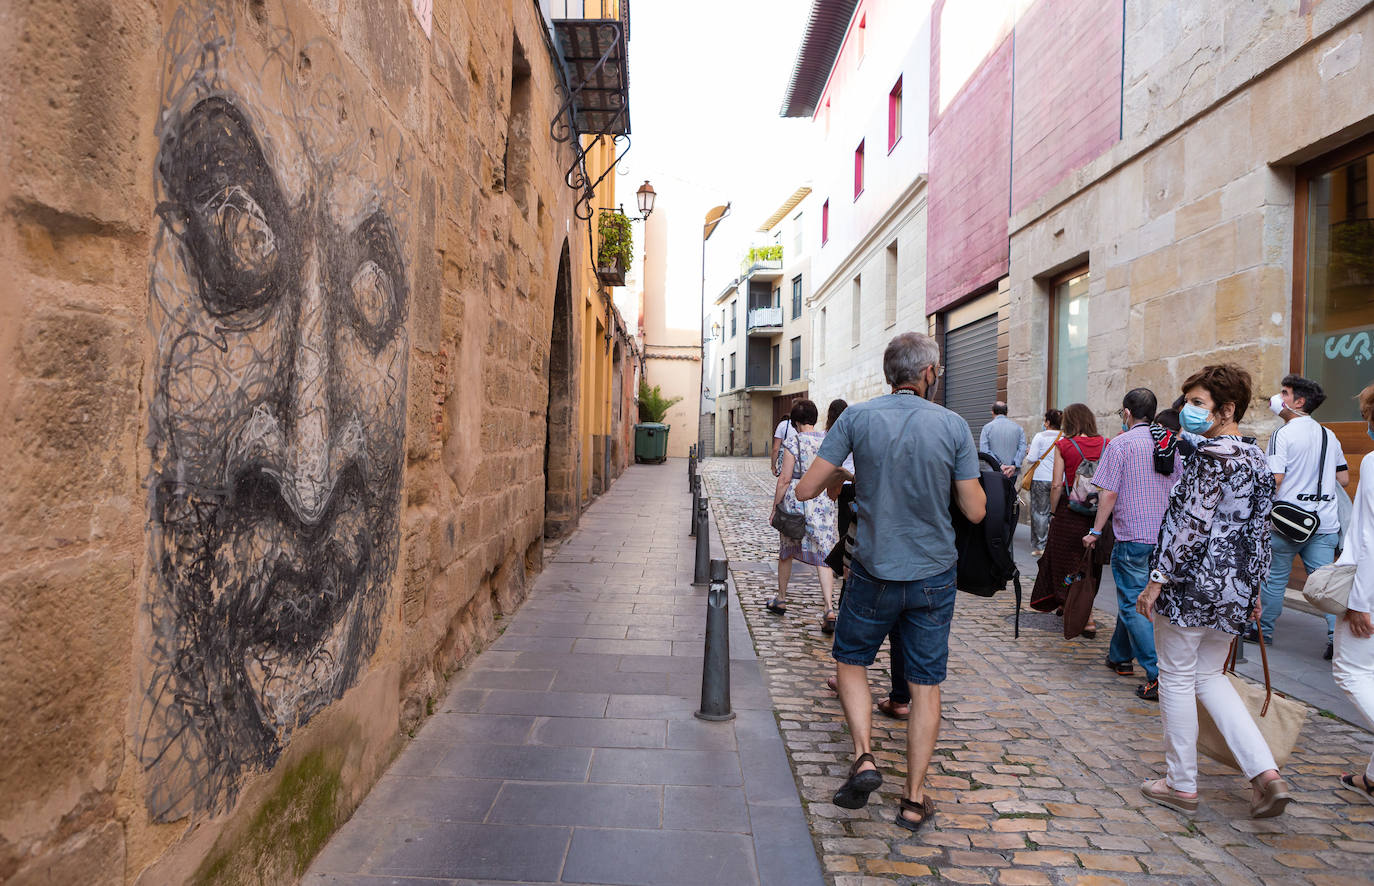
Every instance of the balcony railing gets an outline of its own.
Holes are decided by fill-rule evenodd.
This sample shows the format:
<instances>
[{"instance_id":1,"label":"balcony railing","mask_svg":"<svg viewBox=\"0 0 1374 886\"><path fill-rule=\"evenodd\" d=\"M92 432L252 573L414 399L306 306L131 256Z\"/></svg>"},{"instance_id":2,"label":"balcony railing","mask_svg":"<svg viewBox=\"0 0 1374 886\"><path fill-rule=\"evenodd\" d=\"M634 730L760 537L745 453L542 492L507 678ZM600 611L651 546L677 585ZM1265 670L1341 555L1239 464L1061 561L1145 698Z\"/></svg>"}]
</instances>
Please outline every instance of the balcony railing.
<instances>
[{"instance_id":1,"label":"balcony railing","mask_svg":"<svg viewBox=\"0 0 1374 886\"><path fill-rule=\"evenodd\" d=\"M783 324L783 311L781 307L752 308L748 313L747 326L749 334L753 334L757 331L771 334L782 330Z\"/></svg>"}]
</instances>

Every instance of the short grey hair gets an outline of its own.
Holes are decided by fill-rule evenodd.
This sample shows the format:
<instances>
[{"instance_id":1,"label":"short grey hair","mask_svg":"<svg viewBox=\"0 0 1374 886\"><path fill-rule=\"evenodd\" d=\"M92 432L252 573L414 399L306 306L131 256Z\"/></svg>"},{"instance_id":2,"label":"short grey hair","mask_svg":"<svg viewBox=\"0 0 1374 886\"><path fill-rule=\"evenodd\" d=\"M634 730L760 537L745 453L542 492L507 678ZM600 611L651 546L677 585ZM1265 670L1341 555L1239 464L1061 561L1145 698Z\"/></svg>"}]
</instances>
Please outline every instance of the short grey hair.
<instances>
[{"instance_id":1,"label":"short grey hair","mask_svg":"<svg viewBox=\"0 0 1374 886\"><path fill-rule=\"evenodd\" d=\"M938 344L930 336L916 332L907 332L894 337L886 348L883 359L883 368L886 381L892 386L914 383L920 378L920 374L926 367L938 365L940 358L940 350Z\"/></svg>"}]
</instances>

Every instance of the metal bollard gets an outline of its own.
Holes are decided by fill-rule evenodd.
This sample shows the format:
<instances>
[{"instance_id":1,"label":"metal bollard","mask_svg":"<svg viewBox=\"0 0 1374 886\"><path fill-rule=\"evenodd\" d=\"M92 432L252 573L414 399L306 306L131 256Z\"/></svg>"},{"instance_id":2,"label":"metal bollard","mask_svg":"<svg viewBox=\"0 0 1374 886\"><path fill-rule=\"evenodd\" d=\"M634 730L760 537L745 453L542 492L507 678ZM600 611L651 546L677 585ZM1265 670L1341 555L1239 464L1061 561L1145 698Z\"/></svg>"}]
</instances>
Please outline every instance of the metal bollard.
<instances>
[{"instance_id":1,"label":"metal bollard","mask_svg":"<svg viewBox=\"0 0 1374 886\"><path fill-rule=\"evenodd\" d=\"M697 500L696 517L696 537L694 578L693 585L706 585L709 580L710 561L709 498L702 494Z\"/></svg>"},{"instance_id":2,"label":"metal bollard","mask_svg":"<svg viewBox=\"0 0 1374 886\"><path fill-rule=\"evenodd\" d=\"M699 501L701 493L699 485L694 484L692 488L692 497L691 510L689 516L689 537L695 537L697 533L697 528Z\"/></svg>"},{"instance_id":3,"label":"metal bollard","mask_svg":"<svg viewBox=\"0 0 1374 886\"><path fill-rule=\"evenodd\" d=\"M693 488L695 483L696 467L696 445L689 446L688 467L688 475L689 491Z\"/></svg>"},{"instance_id":4,"label":"metal bollard","mask_svg":"<svg viewBox=\"0 0 1374 886\"><path fill-rule=\"evenodd\" d=\"M708 596L700 710L694 712L697 718L710 721L726 721L734 718L730 700L730 654L727 579L728 560L712 559L709 563L710 584Z\"/></svg>"}]
</instances>

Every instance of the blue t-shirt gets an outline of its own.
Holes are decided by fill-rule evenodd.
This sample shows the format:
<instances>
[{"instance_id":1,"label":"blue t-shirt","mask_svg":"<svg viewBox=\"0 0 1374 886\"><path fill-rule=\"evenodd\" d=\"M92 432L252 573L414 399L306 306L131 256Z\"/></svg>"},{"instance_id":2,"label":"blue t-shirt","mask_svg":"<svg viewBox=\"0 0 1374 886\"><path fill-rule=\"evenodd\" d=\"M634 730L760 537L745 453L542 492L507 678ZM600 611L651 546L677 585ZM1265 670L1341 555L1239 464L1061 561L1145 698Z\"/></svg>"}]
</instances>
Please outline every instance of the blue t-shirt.
<instances>
[{"instance_id":1,"label":"blue t-shirt","mask_svg":"<svg viewBox=\"0 0 1374 886\"><path fill-rule=\"evenodd\" d=\"M950 511L954 481L979 478L978 459L970 428L960 415L912 394L890 394L848 407L828 432L816 456L834 465L840 465L853 453L858 526L854 557L873 578L892 581L911 581L938 575L955 565L957 557Z\"/></svg>"}]
</instances>

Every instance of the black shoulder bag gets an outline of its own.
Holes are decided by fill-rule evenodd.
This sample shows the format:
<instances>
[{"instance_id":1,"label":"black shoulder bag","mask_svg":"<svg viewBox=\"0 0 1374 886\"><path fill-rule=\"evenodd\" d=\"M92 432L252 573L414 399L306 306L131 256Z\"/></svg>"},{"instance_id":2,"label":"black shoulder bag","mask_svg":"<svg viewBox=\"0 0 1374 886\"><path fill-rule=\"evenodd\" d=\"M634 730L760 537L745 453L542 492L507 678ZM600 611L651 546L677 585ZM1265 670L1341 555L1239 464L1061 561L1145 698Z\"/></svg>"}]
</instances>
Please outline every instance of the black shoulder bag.
<instances>
[{"instance_id":1,"label":"black shoulder bag","mask_svg":"<svg viewBox=\"0 0 1374 886\"><path fill-rule=\"evenodd\" d=\"M1304 544L1313 537L1320 525L1320 519L1317 513L1303 508L1291 502L1278 502L1273 505L1271 512L1271 523L1275 531L1286 539L1296 544ZM1323 483L1328 442L1327 435L1329 431L1322 427L1322 440L1318 470L1317 502L1319 507L1322 501Z\"/></svg>"}]
</instances>

